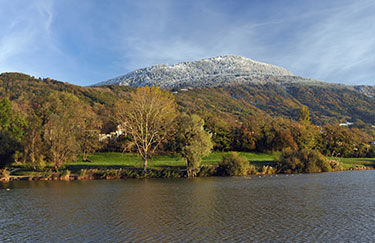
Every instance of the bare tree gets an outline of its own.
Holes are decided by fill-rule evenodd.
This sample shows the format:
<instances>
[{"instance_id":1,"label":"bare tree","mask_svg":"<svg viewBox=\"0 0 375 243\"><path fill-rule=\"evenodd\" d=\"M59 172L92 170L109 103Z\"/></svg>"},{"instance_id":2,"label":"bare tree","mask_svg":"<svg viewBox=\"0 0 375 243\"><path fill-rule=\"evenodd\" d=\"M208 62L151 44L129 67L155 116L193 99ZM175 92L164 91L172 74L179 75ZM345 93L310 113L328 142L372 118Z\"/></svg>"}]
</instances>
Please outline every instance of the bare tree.
<instances>
[{"instance_id":1,"label":"bare tree","mask_svg":"<svg viewBox=\"0 0 375 243\"><path fill-rule=\"evenodd\" d=\"M144 161L144 171L147 172L148 160L151 154L153 154L162 142L166 139L168 132L171 128L177 115L176 105L174 97L170 92L162 90L158 87L150 87L147 86L138 88L135 92L130 95L130 102L121 101L116 104L116 117L119 123L132 138L137 149L137 151Z\"/></svg>"}]
</instances>

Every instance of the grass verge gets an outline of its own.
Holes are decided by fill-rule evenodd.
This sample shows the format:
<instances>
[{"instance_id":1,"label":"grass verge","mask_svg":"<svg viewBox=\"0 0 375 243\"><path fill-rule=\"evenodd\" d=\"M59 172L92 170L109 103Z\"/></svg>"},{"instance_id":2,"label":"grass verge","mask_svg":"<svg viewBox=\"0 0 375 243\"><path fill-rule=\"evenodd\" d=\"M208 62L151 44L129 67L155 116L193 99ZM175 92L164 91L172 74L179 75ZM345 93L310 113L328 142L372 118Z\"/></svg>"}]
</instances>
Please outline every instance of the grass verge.
<instances>
[{"instance_id":1,"label":"grass verge","mask_svg":"<svg viewBox=\"0 0 375 243\"><path fill-rule=\"evenodd\" d=\"M82 169L92 169L97 168L102 169L139 168L143 168L143 161L136 154L128 153L123 153L108 152L104 153L96 153L89 156L90 162L83 162L79 160L65 164L66 168L72 171L78 171ZM185 168L185 163L183 159L180 155L170 154L168 155L157 155L152 157L149 161L149 168L159 168L174 167ZM269 165L272 164L275 156L274 154L258 153L240 152L239 155L249 160L253 164L257 166ZM203 158L202 165L217 165L221 161L222 157L230 152L214 152Z\"/></svg>"},{"instance_id":2,"label":"grass verge","mask_svg":"<svg viewBox=\"0 0 375 243\"><path fill-rule=\"evenodd\" d=\"M375 165L375 158L348 158L332 157L328 157L328 159L332 160L336 160L342 162L343 164L343 168L346 169L358 167L374 167Z\"/></svg>"}]
</instances>

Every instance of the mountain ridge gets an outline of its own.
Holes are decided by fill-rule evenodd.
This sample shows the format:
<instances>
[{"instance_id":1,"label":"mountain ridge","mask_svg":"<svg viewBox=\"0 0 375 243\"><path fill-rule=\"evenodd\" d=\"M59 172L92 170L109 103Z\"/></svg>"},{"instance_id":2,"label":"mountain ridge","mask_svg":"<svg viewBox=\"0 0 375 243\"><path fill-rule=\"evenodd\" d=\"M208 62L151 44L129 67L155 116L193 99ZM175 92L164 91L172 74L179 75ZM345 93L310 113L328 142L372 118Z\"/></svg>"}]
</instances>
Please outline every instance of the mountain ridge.
<instances>
[{"instance_id":1,"label":"mountain ridge","mask_svg":"<svg viewBox=\"0 0 375 243\"><path fill-rule=\"evenodd\" d=\"M241 56L231 55L224 55L202 59L197 61L183 62L172 65L161 64L139 69L106 81L95 84L93 86L112 85L135 86L156 85L165 88L172 88L186 85L197 86L215 86L236 81L246 81L263 79L270 76L275 77L281 77L294 76L292 72L282 67L252 60Z\"/></svg>"},{"instance_id":2,"label":"mountain ridge","mask_svg":"<svg viewBox=\"0 0 375 243\"><path fill-rule=\"evenodd\" d=\"M218 87L231 85L246 84L256 85L261 84L278 84L284 86L288 86L292 84L303 85L341 88L353 90L359 93L371 98L375 97L375 86L361 85L350 85L339 83L331 83L312 79L294 75L292 72L282 67L253 60L242 56L232 55L222 55L209 58L206 58L195 61L187 61L178 63L173 65L161 64L143 68L136 70L109 80L97 83L91 86L106 86L110 85L131 86L139 87L147 85L152 86L159 86L165 89L175 90L183 88L202 87Z\"/></svg>"},{"instance_id":3,"label":"mountain ridge","mask_svg":"<svg viewBox=\"0 0 375 243\"><path fill-rule=\"evenodd\" d=\"M301 83L298 77L292 76L296 81L283 83L273 76L273 81L254 83L236 83L214 87L195 87L182 92L178 89L173 90L175 94L176 102L181 111L200 114L203 118L206 113L216 114L220 117L235 119L242 116L261 114L286 117L296 120L301 106L305 105L309 107L312 122L319 125L346 122L353 122L357 125L362 123L375 124L375 86L352 86L312 81ZM85 103L90 104L100 117L106 121L111 121L112 117L110 113L118 99L129 99L130 93L134 91L137 87L115 85L92 87L85 87L57 81L52 79L37 79L29 75L17 73L1 73L0 78L0 97L7 97L21 107L31 103L34 99L46 97L52 92L72 94Z\"/></svg>"}]
</instances>

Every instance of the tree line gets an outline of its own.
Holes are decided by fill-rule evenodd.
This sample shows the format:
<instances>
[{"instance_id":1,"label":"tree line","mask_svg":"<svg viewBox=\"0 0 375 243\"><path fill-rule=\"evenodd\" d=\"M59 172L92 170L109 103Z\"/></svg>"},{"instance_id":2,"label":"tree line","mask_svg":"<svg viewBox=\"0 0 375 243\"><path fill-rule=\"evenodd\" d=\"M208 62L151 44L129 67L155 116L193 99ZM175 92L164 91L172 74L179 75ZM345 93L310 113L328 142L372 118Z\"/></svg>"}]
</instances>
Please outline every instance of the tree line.
<instances>
[{"instance_id":1,"label":"tree line","mask_svg":"<svg viewBox=\"0 0 375 243\"><path fill-rule=\"evenodd\" d=\"M318 126L311 124L308 107L302 105L298 118L294 120L264 115L242 115L231 117L203 110L196 114L180 112L172 93L159 88L145 86L130 92L129 96L124 99L120 99L111 107L97 109L71 93L54 91L44 96L34 96L22 103L11 102L8 98L3 98L0 103L0 166L4 167L16 160L37 167L50 163L58 170L65 162L74 160L81 154L84 161L89 161L88 154L98 151L118 151L137 152L144 161L144 170L147 171L149 157L156 153L180 153L186 162L189 176L194 176L197 172L202 156L207 155L212 149L218 151L250 151L254 152L295 151L315 151L327 156L354 157L373 157L375 153L374 145L369 144L374 139L369 132L359 128L348 128L333 124ZM124 132L115 139L110 139L105 142L99 142L99 134L111 131L120 129ZM103 113L110 118L103 120Z\"/></svg>"}]
</instances>

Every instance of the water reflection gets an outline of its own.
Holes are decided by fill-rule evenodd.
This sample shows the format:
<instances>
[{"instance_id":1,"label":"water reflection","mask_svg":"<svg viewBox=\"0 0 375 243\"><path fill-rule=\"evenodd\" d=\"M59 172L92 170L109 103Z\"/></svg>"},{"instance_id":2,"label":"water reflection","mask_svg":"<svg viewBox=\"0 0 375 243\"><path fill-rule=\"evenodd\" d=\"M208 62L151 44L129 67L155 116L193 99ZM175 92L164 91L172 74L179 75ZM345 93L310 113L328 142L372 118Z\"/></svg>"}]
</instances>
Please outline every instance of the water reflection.
<instances>
[{"instance_id":1,"label":"water reflection","mask_svg":"<svg viewBox=\"0 0 375 243\"><path fill-rule=\"evenodd\" d=\"M375 231L372 226L375 222L375 177L373 171L355 171L349 172L288 176L213 178L180 179L172 180L161 179L135 180L53 182L13 182L0 185L0 241L43 241L86 242L109 241L184 241L325 241L371 241Z\"/></svg>"}]
</instances>

